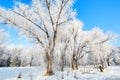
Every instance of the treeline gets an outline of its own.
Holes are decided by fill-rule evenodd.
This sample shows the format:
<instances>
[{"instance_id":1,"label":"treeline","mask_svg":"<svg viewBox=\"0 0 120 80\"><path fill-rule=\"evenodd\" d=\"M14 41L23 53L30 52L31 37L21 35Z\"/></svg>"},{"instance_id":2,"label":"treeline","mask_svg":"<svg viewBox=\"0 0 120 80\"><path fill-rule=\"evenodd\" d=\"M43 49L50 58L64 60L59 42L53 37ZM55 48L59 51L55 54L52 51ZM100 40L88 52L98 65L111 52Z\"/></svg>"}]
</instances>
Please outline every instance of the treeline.
<instances>
[{"instance_id":1,"label":"treeline","mask_svg":"<svg viewBox=\"0 0 120 80\"><path fill-rule=\"evenodd\" d=\"M14 47L12 48L8 48L8 46L3 46L1 47L0 48L0 67L18 67L33 66L40 66L39 57L38 59L39 55L38 57L39 53L38 55L39 52L39 50L37 50L34 48L33 47L30 49L25 50L23 47L19 46ZM35 50L38 51L38 53L34 52ZM29 50L31 51L28 51Z\"/></svg>"},{"instance_id":2,"label":"treeline","mask_svg":"<svg viewBox=\"0 0 120 80\"><path fill-rule=\"evenodd\" d=\"M30 48L26 49L20 46L16 46L12 48L8 48L11 46L7 47L9 46L1 46L0 49L0 67L21 67L36 66L45 66L43 65L47 64L44 58L42 58L46 55L41 55L43 51L42 50L39 46L34 46ZM108 58L106 58L106 65L110 66L113 65L120 65L120 49L119 47L114 49L113 50L111 54L110 54ZM85 55L79 60L78 64L82 66L87 65L101 65L101 64L98 60L98 63L94 56L90 54L87 54ZM70 66L71 62L70 64L69 61L66 59L65 58L64 65L65 66ZM61 62L60 61L59 66L63 67L62 66ZM55 62L53 63L57 63L58 60L55 61L57 62L53 61ZM108 59L109 57L109 61ZM61 58L62 60L62 57Z\"/></svg>"}]
</instances>

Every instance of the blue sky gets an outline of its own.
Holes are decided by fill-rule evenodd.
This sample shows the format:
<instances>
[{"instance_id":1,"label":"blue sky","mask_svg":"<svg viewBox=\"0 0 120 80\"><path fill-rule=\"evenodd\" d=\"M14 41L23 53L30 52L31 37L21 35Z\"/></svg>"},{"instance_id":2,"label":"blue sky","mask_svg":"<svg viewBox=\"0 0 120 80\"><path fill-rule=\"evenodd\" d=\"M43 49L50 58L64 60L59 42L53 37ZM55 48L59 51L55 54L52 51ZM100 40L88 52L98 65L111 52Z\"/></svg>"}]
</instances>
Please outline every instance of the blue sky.
<instances>
[{"instance_id":1,"label":"blue sky","mask_svg":"<svg viewBox=\"0 0 120 80\"><path fill-rule=\"evenodd\" d=\"M99 27L104 30L102 31L109 32L109 31L117 33L119 35L120 33L120 0L75 0L75 2L73 8L75 8L77 12L77 16L84 24L84 25L83 29L85 30L89 30L93 28L94 27ZM8 29L4 26L7 31L9 31L11 40L12 43L19 44L25 44L26 42L26 40L18 38L17 31L13 29ZM31 2L31 0L0 0L0 6L8 8L12 8L13 5L15 1L19 1L23 2L27 4ZM118 40L119 42L113 45L120 46L120 38L118 38ZM117 36L119 37L120 37L120 36Z\"/></svg>"}]
</instances>

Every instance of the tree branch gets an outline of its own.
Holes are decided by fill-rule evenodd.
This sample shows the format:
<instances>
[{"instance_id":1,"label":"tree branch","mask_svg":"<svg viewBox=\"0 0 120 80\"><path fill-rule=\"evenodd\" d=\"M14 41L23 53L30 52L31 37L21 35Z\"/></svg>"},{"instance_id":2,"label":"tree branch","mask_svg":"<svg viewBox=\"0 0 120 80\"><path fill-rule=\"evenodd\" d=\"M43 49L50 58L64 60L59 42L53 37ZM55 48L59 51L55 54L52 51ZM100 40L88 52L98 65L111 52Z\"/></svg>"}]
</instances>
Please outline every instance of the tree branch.
<instances>
[{"instance_id":1,"label":"tree branch","mask_svg":"<svg viewBox=\"0 0 120 80\"><path fill-rule=\"evenodd\" d=\"M100 44L104 43L110 39L109 35L107 38L102 41L95 43L93 44Z\"/></svg>"},{"instance_id":2,"label":"tree branch","mask_svg":"<svg viewBox=\"0 0 120 80\"><path fill-rule=\"evenodd\" d=\"M21 26L17 24L10 19L6 18L1 15L0 16L6 20L8 21L6 22L5 23L5 24L9 24L7 22L9 22L16 26L17 26L22 29L23 29L28 32L35 37L35 38L38 42L44 46L43 42L38 38L35 34Z\"/></svg>"},{"instance_id":3,"label":"tree branch","mask_svg":"<svg viewBox=\"0 0 120 80\"><path fill-rule=\"evenodd\" d=\"M46 31L42 28L42 27L35 23L34 22L23 15L15 11L11 11L13 12L20 16L29 21L39 28L44 32Z\"/></svg>"},{"instance_id":4,"label":"tree branch","mask_svg":"<svg viewBox=\"0 0 120 80\"><path fill-rule=\"evenodd\" d=\"M53 27L54 24L52 16L50 10L50 2L47 1L49 0L45 0L46 4L46 5L48 12L52 25Z\"/></svg>"}]
</instances>

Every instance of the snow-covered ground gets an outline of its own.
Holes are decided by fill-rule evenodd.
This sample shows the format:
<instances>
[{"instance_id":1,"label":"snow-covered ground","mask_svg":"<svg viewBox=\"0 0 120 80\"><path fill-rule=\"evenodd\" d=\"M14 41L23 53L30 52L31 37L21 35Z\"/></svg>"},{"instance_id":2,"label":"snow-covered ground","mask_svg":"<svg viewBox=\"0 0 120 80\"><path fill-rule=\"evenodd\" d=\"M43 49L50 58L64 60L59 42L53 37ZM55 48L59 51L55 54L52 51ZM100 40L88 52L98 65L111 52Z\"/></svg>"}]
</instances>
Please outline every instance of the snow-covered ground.
<instances>
[{"instance_id":1,"label":"snow-covered ground","mask_svg":"<svg viewBox=\"0 0 120 80\"><path fill-rule=\"evenodd\" d=\"M56 75L50 76L44 76L45 70L44 68L34 67L28 67L12 68L0 68L0 80L120 80L120 66L111 66L107 68L106 68L103 73L102 73L91 67L79 67L81 68L77 71L74 71L69 68L66 68L64 72L54 70L55 74ZM21 77L23 77L19 79L17 78L20 73L21 73Z\"/></svg>"}]
</instances>

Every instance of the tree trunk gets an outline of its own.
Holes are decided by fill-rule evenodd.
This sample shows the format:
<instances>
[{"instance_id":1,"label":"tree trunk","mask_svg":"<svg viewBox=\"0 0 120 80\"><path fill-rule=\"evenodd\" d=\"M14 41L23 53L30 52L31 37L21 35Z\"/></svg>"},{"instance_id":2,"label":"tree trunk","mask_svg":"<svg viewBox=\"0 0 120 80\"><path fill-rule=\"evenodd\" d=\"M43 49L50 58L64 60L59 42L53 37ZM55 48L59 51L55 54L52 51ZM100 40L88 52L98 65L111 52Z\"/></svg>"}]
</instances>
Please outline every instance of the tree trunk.
<instances>
[{"instance_id":1,"label":"tree trunk","mask_svg":"<svg viewBox=\"0 0 120 80\"><path fill-rule=\"evenodd\" d=\"M75 62L76 66L75 64L76 70L78 70L78 61L76 60Z\"/></svg>"},{"instance_id":2,"label":"tree trunk","mask_svg":"<svg viewBox=\"0 0 120 80\"><path fill-rule=\"evenodd\" d=\"M73 59L71 63L72 69L73 71L74 69L74 61Z\"/></svg>"},{"instance_id":3,"label":"tree trunk","mask_svg":"<svg viewBox=\"0 0 120 80\"><path fill-rule=\"evenodd\" d=\"M104 61L102 59L101 62L102 67L104 67Z\"/></svg>"},{"instance_id":4,"label":"tree trunk","mask_svg":"<svg viewBox=\"0 0 120 80\"><path fill-rule=\"evenodd\" d=\"M64 66L62 64L61 71L64 71Z\"/></svg>"},{"instance_id":5,"label":"tree trunk","mask_svg":"<svg viewBox=\"0 0 120 80\"><path fill-rule=\"evenodd\" d=\"M109 59L107 59L107 65L110 66Z\"/></svg>"},{"instance_id":6,"label":"tree trunk","mask_svg":"<svg viewBox=\"0 0 120 80\"><path fill-rule=\"evenodd\" d=\"M32 66L33 56L30 61L30 68Z\"/></svg>"},{"instance_id":7,"label":"tree trunk","mask_svg":"<svg viewBox=\"0 0 120 80\"><path fill-rule=\"evenodd\" d=\"M75 55L73 55L72 58L71 67L72 65L72 70L76 69L74 68L75 64Z\"/></svg>"},{"instance_id":8,"label":"tree trunk","mask_svg":"<svg viewBox=\"0 0 120 80\"><path fill-rule=\"evenodd\" d=\"M64 71L64 58L62 58L61 69L61 71Z\"/></svg>"},{"instance_id":9,"label":"tree trunk","mask_svg":"<svg viewBox=\"0 0 120 80\"><path fill-rule=\"evenodd\" d=\"M54 73L52 69L52 57L48 56L50 57L46 60L48 60L47 67L47 71L45 75L46 76L54 75Z\"/></svg>"},{"instance_id":10,"label":"tree trunk","mask_svg":"<svg viewBox=\"0 0 120 80\"><path fill-rule=\"evenodd\" d=\"M64 52L61 56L61 71L64 71L64 67L65 59L65 54Z\"/></svg>"},{"instance_id":11,"label":"tree trunk","mask_svg":"<svg viewBox=\"0 0 120 80\"><path fill-rule=\"evenodd\" d=\"M74 69L78 70L78 62L77 61L73 56L71 64L73 70L76 70Z\"/></svg>"},{"instance_id":12,"label":"tree trunk","mask_svg":"<svg viewBox=\"0 0 120 80\"><path fill-rule=\"evenodd\" d=\"M104 68L103 66L99 66L100 72L103 72Z\"/></svg>"}]
</instances>

